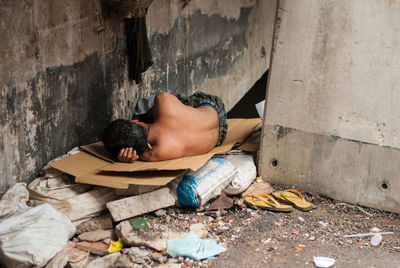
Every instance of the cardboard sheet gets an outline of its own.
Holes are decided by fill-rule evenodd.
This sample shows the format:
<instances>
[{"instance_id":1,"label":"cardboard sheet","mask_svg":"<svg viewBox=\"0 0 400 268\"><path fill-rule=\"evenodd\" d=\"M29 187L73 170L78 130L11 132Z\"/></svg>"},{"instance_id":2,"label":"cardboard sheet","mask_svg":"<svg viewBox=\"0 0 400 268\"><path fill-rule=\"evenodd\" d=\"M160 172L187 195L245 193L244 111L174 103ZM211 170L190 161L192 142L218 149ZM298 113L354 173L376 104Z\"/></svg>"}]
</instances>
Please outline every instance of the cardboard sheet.
<instances>
[{"instance_id":1,"label":"cardboard sheet","mask_svg":"<svg viewBox=\"0 0 400 268\"><path fill-rule=\"evenodd\" d=\"M76 177L75 182L80 183L92 184L102 186L118 189L128 189L129 185L140 185L163 186L185 172L187 170L174 170L172 171L144 172L128 172L120 173L116 174L115 172L103 172L99 171L92 174L87 174L84 176L80 176Z\"/></svg>"},{"instance_id":2,"label":"cardboard sheet","mask_svg":"<svg viewBox=\"0 0 400 268\"><path fill-rule=\"evenodd\" d=\"M252 133L253 129L258 127L261 123L261 119L258 118L254 119L229 119L227 136L223 144L215 148L206 154L165 161L153 162L149 162L137 161L133 163L127 163L115 162L108 152L104 148L103 144L100 142L80 147L84 150L78 153L60 160L49 163L50 166L76 177L76 182L103 186L120 189L126 189L131 185L146 185L163 186L184 172L188 169L196 170L205 164L213 155L227 152L237 143L242 141Z\"/></svg>"},{"instance_id":3,"label":"cardboard sheet","mask_svg":"<svg viewBox=\"0 0 400 268\"><path fill-rule=\"evenodd\" d=\"M170 160L155 162L150 162L136 161L133 163L127 163L117 162L106 165L101 168L104 171L140 171L163 170L172 170L189 169L196 170L203 166L213 155L227 152L238 142L242 141L251 133L253 129L258 127L261 123L261 119L258 118L254 119L228 119L228 130L226 138L222 144L216 147L209 152L203 155L193 156ZM91 146L96 147L100 146L96 143L88 146L82 149L92 149ZM104 155L96 154L98 156L104 159ZM100 150L91 150L93 152Z\"/></svg>"}]
</instances>

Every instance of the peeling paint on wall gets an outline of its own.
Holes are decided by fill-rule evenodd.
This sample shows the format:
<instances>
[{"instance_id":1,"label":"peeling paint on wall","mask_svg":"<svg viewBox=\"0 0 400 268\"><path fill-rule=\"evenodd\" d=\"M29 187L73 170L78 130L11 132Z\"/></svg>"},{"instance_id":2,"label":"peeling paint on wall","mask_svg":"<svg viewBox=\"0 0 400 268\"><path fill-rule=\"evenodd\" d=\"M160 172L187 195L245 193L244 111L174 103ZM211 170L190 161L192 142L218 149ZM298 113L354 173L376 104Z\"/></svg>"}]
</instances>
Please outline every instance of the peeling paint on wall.
<instances>
[{"instance_id":1,"label":"peeling paint on wall","mask_svg":"<svg viewBox=\"0 0 400 268\"><path fill-rule=\"evenodd\" d=\"M148 13L149 37L155 64L143 76L143 82L138 85L127 79L126 48L122 19L102 9L100 1L96 0L83 1L40 0L35 1L1 1L0 6L0 31L4 34L0 40L0 109L0 132L0 193L19 181L31 181L48 161L65 153L74 147L98 140L106 123L111 119L132 117L134 106L138 98L162 91L189 94L196 90L205 91L214 89L214 94L221 96L230 108L235 102L233 96L239 100L267 69L270 40L263 35L263 26L267 25L272 38L273 10L261 10L277 2L241 0L215 2L191 1L186 8L182 9L180 0L154 1ZM167 15L168 27L162 29L164 22L157 14ZM98 32L99 26L106 30Z\"/></svg>"}]
</instances>

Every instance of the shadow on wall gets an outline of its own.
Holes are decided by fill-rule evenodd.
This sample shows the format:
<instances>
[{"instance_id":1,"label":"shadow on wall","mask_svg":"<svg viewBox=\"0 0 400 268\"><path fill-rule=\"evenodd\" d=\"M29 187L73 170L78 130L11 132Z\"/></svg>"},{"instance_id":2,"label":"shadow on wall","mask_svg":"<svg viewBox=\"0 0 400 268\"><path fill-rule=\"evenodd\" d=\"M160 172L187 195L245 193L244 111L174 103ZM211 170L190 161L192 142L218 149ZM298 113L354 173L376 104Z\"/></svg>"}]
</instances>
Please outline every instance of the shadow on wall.
<instances>
[{"instance_id":1,"label":"shadow on wall","mask_svg":"<svg viewBox=\"0 0 400 268\"><path fill-rule=\"evenodd\" d=\"M255 104L259 103L265 99L267 82L268 76L268 69L257 82L253 86L242 98L227 114L228 118L255 118L259 116L255 107Z\"/></svg>"}]
</instances>

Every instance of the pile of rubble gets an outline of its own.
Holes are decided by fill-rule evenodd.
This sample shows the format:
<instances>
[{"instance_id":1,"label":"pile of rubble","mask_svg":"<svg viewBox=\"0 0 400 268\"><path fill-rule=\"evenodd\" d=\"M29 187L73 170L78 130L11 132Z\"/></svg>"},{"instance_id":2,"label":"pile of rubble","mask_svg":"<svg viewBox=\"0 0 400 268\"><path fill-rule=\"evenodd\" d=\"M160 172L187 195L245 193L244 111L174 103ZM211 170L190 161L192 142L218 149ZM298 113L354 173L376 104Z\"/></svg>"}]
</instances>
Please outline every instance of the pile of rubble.
<instances>
[{"instance_id":1,"label":"pile of rubble","mask_svg":"<svg viewBox=\"0 0 400 268\"><path fill-rule=\"evenodd\" d=\"M194 198L200 207L182 208L184 203L178 193L176 182L163 187L139 186L134 188L134 193L84 184L74 183L74 177L48 166L43 169L42 176L37 178L28 185L20 183L11 188L0 200L0 253L3 264L9 267L39 266L54 267L143 267L163 265L163 267L206 266L209 259L225 251L228 246L228 240L240 234L240 228L233 229L229 215L233 214L234 210L245 209L239 194L247 188L245 195L255 195L259 193L270 193L273 189L266 183L252 183L256 174L252 155L245 155L253 166L252 171L246 170L246 182L239 181L238 169L234 167L234 175L219 190L207 187L203 191L199 190ZM230 198L223 192L234 193ZM29 244L20 243L25 240L30 240ZM243 168L243 161L238 161ZM19 226L14 229L9 226ZM224 170L223 176L227 176Z\"/></svg>"}]
</instances>

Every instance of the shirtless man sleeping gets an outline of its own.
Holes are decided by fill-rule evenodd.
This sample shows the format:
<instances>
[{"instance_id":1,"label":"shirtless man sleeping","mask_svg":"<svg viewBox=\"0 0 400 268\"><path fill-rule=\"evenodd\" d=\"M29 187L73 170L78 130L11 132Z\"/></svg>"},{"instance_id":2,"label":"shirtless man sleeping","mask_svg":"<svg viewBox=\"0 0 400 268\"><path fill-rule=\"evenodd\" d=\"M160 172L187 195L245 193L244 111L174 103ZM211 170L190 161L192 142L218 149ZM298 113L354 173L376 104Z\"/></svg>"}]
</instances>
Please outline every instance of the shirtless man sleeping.
<instances>
[{"instance_id":1,"label":"shirtless man sleeping","mask_svg":"<svg viewBox=\"0 0 400 268\"><path fill-rule=\"evenodd\" d=\"M198 155L206 153L216 146L221 144L225 138L227 130L226 111L221 99L216 96L198 92L188 97L175 96L166 92L158 93L154 98L154 104L146 113L141 115L140 120L127 120L119 119L112 122L105 129L102 140L107 150L121 162L133 162L138 159L145 161L159 161L173 159L188 156Z\"/></svg>"}]
</instances>

